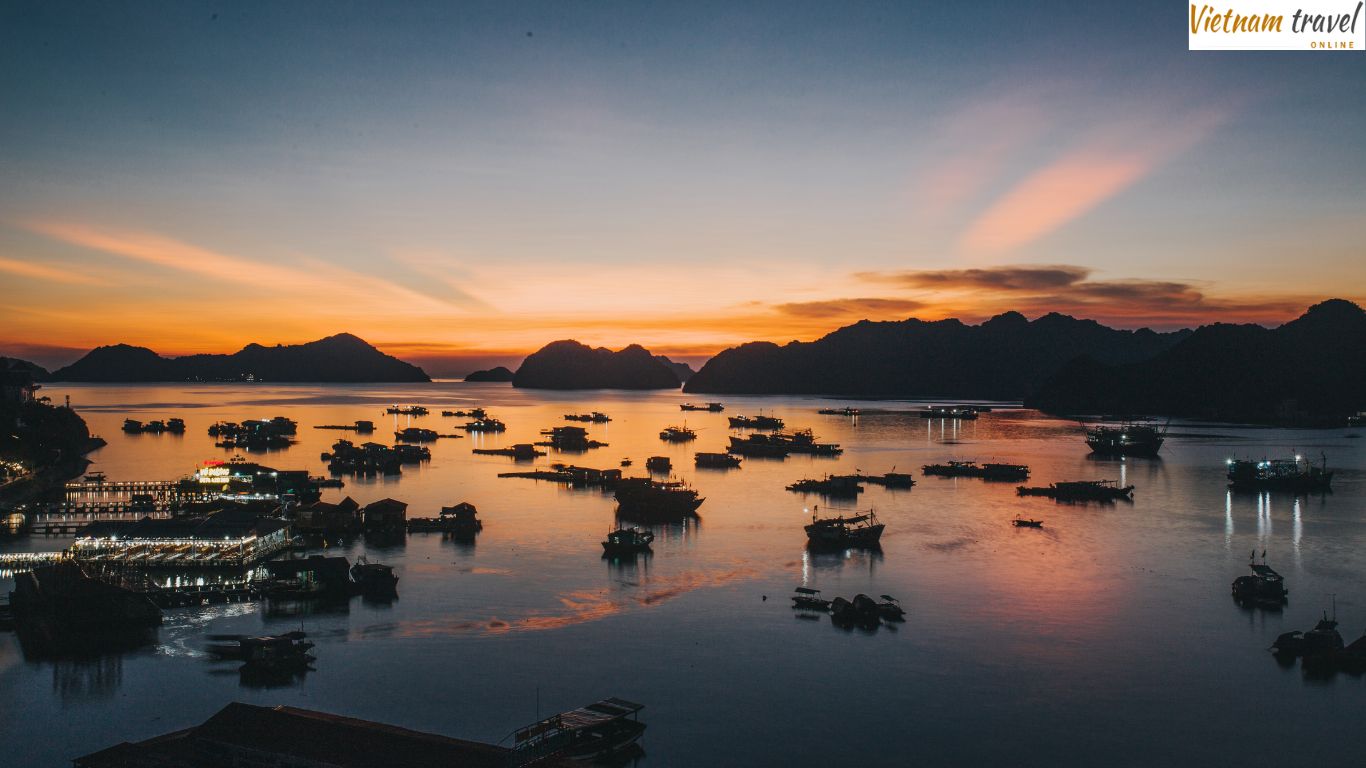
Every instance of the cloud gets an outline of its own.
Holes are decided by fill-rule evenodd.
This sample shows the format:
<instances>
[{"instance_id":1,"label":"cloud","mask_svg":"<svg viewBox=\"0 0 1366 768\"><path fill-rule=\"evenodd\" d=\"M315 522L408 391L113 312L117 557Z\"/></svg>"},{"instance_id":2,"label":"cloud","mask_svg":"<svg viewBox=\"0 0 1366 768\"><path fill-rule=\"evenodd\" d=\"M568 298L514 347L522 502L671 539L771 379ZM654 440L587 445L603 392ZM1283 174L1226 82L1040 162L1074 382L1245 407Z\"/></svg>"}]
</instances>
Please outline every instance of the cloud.
<instances>
[{"instance_id":1,"label":"cloud","mask_svg":"<svg viewBox=\"0 0 1366 768\"><path fill-rule=\"evenodd\" d=\"M1276 294L1229 297L1208 296L1205 284L1193 281L1129 279L1091 280L1092 270L1074 265L1006 265L986 268L857 273L855 277L864 281L888 284L904 289L933 292L933 301L924 300L924 306L936 315L979 318L1011 309L1032 316L1056 311L1123 326L1183 327L1217 321L1279 323L1298 315L1318 298L1299 294Z\"/></svg>"},{"instance_id":2,"label":"cloud","mask_svg":"<svg viewBox=\"0 0 1366 768\"><path fill-rule=\"evenodd\" d=\"M4 272L22 277L65 284L80 285L94 285L102 282L73 268L60 268L32 262L21 261L0 257L0 272Z\"/></svg>"},{"instance_id":3,"label":"cloud","mask_svg":"<svg viewBox=\"0 0 1366 768\"><path fill-rule=\"evenodd\" d=\"M836 318L856 315L862 318L891 315L902 316L923 307L923 302L905 299L868 297L785 303L774 305L773 309L783 314L806 318Z\"/></svg>"},{"instance_id":4,"label":"cloud","mask_svg":"<svg viewBox=\"0 0 1366 768\"><path fill-rule=\"evenodd\" d=\"M996 251L1015 248L1048 234L1088 211L1149 173L1155 164L1155 159L1135 155L1105 154L1084 150L1065 155L1022 181L976 219L961 238L960 243L965 249Z\"/></svg>"},{"instance_id":5,"label":"cloud","mask_svg":"<svg viewBox=\"0 0 1366 768\"><path fill-rule=\"evenodd\" d=\"M1026 291L1055 289L1073 285L1089 276L1091 270L1081 267L1061 265L1019 266L942 270L922 270L886 273L870 272L856 273L855 278L868 281L892 283L911 288L944 289L985 289L1001 291Z\"/></svg>"}]
</instances>

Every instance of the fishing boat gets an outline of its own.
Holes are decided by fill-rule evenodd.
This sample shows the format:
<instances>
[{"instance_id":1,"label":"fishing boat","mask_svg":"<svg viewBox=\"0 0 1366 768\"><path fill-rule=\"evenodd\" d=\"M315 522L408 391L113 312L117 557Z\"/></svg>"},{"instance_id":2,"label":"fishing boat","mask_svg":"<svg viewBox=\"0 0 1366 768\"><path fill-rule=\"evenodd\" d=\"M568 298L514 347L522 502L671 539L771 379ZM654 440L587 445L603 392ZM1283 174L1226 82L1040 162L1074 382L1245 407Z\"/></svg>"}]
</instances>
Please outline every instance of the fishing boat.
<instances>
[{"instance_id":1,"label":"fishing boat","mask_svg":"<svg viewBox=\"0 0 1366 768\"><path fill-rule=\"evenodd\" d=\"M1252 574L1238 577L1232 582L1232 595L1238 602L1268 606L1279 606L1287 603L1288 593L1282 576L1266 564L1250 563Z\"/></svg>"},{"instance_id":2,"label":"fishing boat","mask_svg":"<svg viewBox=\"0 0 1366 768\"><path fill-rule=\"evenodd\" d=\"M899 622L904 621L906 612L897 599L887 594L880 595L882 601L877 604L879 615L885 621L895 621Z\"/></svg>"},{"instance_id":3,"label":"fishing boat","mask_svg":"<svg viewBox=\"0 0 1366 768\"><path fill-rule=\"evenodd\" d=\"M618 514L624 518L646 522L679 522L696 515L696 511L704 500L697 491L679 482L656 481L646 478L625 478L616 483L615 498L618 504Z\"/></svg>"},{"instance_id":4,"label":"fishing boat","mask_svg":"<svg viewBox=\"0 0 1366 768\"><path fill-rule=\"evenodd\" d=\"M653 456L646 459L646 466L647 470L653 473L662 473L666 474L671 471L672 467L671 459L666 456Z\"/></svg>"},{"instance_id":5,"label":"fishing boat","mask_svg":"<svg viewBox=\"0 0 1366 768\"><path fill-rule=\"evenodd\" d=\"M736 468L740 466L742 462L741 458L725 453L697 452L694 457L696 466L700 468L717 468L721 469L730 468Z\"/></svg>"},{"instance_id":6,"label":"fishing boat","mask_svg":"<svg viewBox=\"0 0 1366 768\"><path fill-rule=\"evenodd\" d=\"M796 587L792 599L794 609L826 611L830 608L830 601L820 597L820 590L806 587Z\"/></svg>"},{"instance_id":7,"label":"fishing boat","mask_svg":"<svg viewBox=\"0 0 1366 768\"><path fill-rule=\"evenodd\" d=\"M395 439L400 441L417 443L432 442L438 439L440 436L436 431L428 429L413 427L408 427L395 433Z\"/></svg>"},{"instance_id":8,"label":"fishing boat","mask_svg":"<svg viewBox=\"0 0 1366 768\"><path fill-rule=\"evenodd\" d=\"M448 533L458 537L472 537L482 529L482 522L478 518L475 506L467 502L462 502L453 506L441 508L438 517L433 518L429 517L409 518L406 523L408 532L435 532Z\"/></svg>"},{"instance_id":9,"label":"fishing boat","mask_svg":"<svg viewBox=\"0 0 1366 768\"><path fill-rule=\"evenodd\" d=\"M458 417L465 418L482 419L486 418L486 411L481 407L477 407L466 410L444 410L441 412L443 417Z\"/></svg>"},{"instance_id":10,"label":"fishing boat","mask_svg":"<svg viewBox=\"0 0 1366 768\"><path fill-rule=\"evenodd\" d=\"M255 637L244 635L214 635L209 638L216 641L207 645L205 651L220 659L246 661L254 657L262 656L260 649L266 647L276 647L282 649L285 655L302 655L315 646L306 640L306 634L301 631L292 631L280 635Z\"/></svg>"},{"instance_id":11,"label":"fishing boat","mask_svg":"<svg viewBox=\"0 0 1366 768\"><path fill-rule=\"evenodd\" d=\"M1145 422L1125 421L1116 426L1102 425L1086 430L1086 442L1093 452L1100 455L1117 456L1156 456L1165 439L1167 428L1164 426L1160 428Z\"/></svg>"},{"instance_id":12,"label":"fishing boat","mask_svg":"<svg viewBox=\"0 0 1366 768\"><path fill-rule=\"evenodd\" d=\"M593 423L607 423L612 420L609 416L601 412L594 411L588 414L565 414L564 419L570 421Z\"/></svg>"},{"instance_id":13,"label":"fishing boat","mask_svg":"<svg viewBox=\"0 0 1366 768\"><path fill-rule=\"evenodd\" d=\"M491 455L511 457L518 460L528 460L547 455L545 451L539 451L534 444L514 444L513 446L493 449L483 448L472 449L472 453L482 455Z\"/></svg>"},{"instance_id":14,"label":"fishing boat","mask_svg":"<svg viewBox=\"0 0 1366 768\"><path fill-rule=\"evenodd\" d=\"M560 451L585 451L593 448L606 447L608 444L595 440L589 439L586 429L581 427L564 426L540 431L548 439L535 443L543 446L552 447Z\"/></svg>"},{"instance_id":15,"label":"fishing boat","mask_svg":"<svg viewBox=\"0 0 1366 768\"><path fill-rule=\"evenodd\" d=\"M356 589L363 594L372 595L386 595L395 593L399 577L395 575L392 566L385 564L369 562L365 556L361 556L349 571Z\"/></svg>"},{"instance_id":16,"label":"fishing boat","mask_svg":"<svg viewBox=\"0 0 1366 768\"><path fill-rule=\"evenodd\" d=\"M1013 527L1023 527L1041 529L1043 526L1043 521L1039 520L1016 517L1012 522Z\"/></svg>"},{"instance_id":17,"label":"fishing boat","mask_svg":"<svg viewBox=\"0 0 1366 768\"><path fill-rule=\"evenodd\" d=\"M793 492L815 494L831 497L841 497L852 498L866 490L860 485L858 476L848 475L828 476L822 479L804 479L788 485L786 489Z\"/></svg>"},{"instance_id":18,"label":"fishing boat","mask_svg":"<svg viewBox=\"0 0 1366 768\"><path fill-rule=\"evenodd\" d=\"M813 509L812 522L804 527L810 545L827 548L872 548L877 547L885 526L880 523L872 510L847 518L840 516L829 518L818 518Z\"/></svg>"},{"instance_id":19,"label":"fishing boat","mask_svg":"<svg viewBox=\"0 0 1366 768\"><path fill-rule=\"evenodd\" d=\"M660 439L667 442L688 442L696 439L697 435L695 431L685 426L668 426L659 433Z\"/></svg>"},{"instance_id":20,"label":"fishing boat","mask_svg":"<svg viewBox=\"0 0 1366 768\"><path fill-rule=\"evenodd\" d=\"M972 407L960 406L930 406L919 411L919 416L923 419L942 419L965 420L978 420L978 410Z\"/></svg>"},{"instance_id":21,"label":"fishing boat","mask_svg":"<svg viewBox=\"0 0 1366 768\"><path fill-rule=\"evenodd\" d=\"M696 411L719 412L724 411L724 405L719 402L709 402L704 404L684 403L680 405L680 410L685 411Z\"/></svg>"},{"instance_id":22,"label":"fishing boat","mask_svg":"<svg viewBox=\"0 0 1366 768\"><path fill-rule=\"evenodd\" d=\"M979 464L974 461L960 461L952 460L942 464L930 464L922 466L922 473L928 476L953 477L971 477L997 481L1018 481L1028 479L1030 472L1028 465L997 463L989 463Z\"/></svg>"},{"instance_id":23,"label":"fishing boat","mask_svg":"<svg viewBox=\"0 0 1366 768\"><path fill-rule=\"evenodd\" d=\"M790 446L786 443L769 440L770 435L760 434L750 434L743 438L737 437L730 437L727 452L749 457L786 458L791 452Z\"/></svg>"},{"instance_id":24,"label":"fishing boat","mask_svg":"<svg viewBox=\"0 0 1366 768\"><path fill-rule=\"evenodd\" d=\"M514 765L525 765L541 759L555 757L578 761L598 761L619 753L639 740L646 728L638 719L638 712L643 709L643 705L613 697L570 711L558 714L516 731L513 735Z\"/></svg>"},{"instance_id":25,"label":"fishing boat","mask_svg":"<svg viewBox=\"0 0 1366 768\"><path fill-rule=\"evenodd\" d=\"M727 417L731 428L737 428L765 430L775 430L782 429L785 424L782 418L760 415L752 417L742 415Z\"/></svg>"},{"instance_id":26,"label":"fishing boat","mask_svg":"<svg viewBox=\"0 0 1366 768\"><path fill-rule=\"evenodd\" d=\"M651 551L651 544L654 539L654 534L647 530L636 527L623 527L610 531L602 543L606 555L620 555Z\"/></svg>"},{"instance_id":27,"label":"fishing boat","mask_svg":"<svg viewBox=\"0 0 1366 768\"><path fill-rule=\"evenodd\" d=\"M833 408L819 409L817 414L824 415L832 415L854 417L860 415L860 410L856 408L848 407L844 408Z\"/></svg>"},{"instance_id":28,"label":"fishing boat","mask_svg":"<svg viewBox=\"0 0 1366 768\"><path fill-rule=\"evenodd\" d=\"M386 409L386 413L394 415L423 416L428 414L429 410L422 406L403 406L395 405Z\"/></svg>"},{"instance_id":29,"label":"fishing boat","mask_svg":"<svg viewBox=\"0 0 1366 768\"><path fill-rule=\"evenodd\" d=\"M1335 615L1330 619L1326 610L1322 618L1317 622L1314 628L1306 632L1294 631L1281 634L1273 644L1272 649L1276 654L1292 657L1301 657L1309 661L1317 661L1333 657L1344 649L1344 642L1337 629L1338 623Z\"/></svg>"},{"instance_id":30,"label":"fishing boat","mask_svg":"<svg viewBox=\"0 0 1366 768\"><path fill-rule=\"evenodd\" d=\"M1326 469L1326 455L1322 455L1320 465L1313 465L1301 456L1297 455L1290 459L1265 459L1258 461L1228 459L1227 466L1228 488L1237 491L1280 491L1296 493L1325 492L1331 490L1331 484L1334 473Z\"/></svg>"},{"instance_id":31,"label":"fishing boat","mask_svg":"<svg viewBox=\"0 0 1366 768\"><path fill-rule=\"evenodd\" d=\"M1131 500L1135 486L1118 486L1114 480L1094 480L1092 481L1069 481L1054 483L1046 487L1035 487L1017 486L1017 496L1045 496L1060 501L1098 501Z\"/></svg>"},{"instance_id":32,"label":"fishing boat","mask_svg":"<svg viewBox=\"0 0 1366 768\"><path fill-rule=\"evenodd\" d=\"M475 420L464 424L462 428L467 432L488 433L500 433L506 431L506 425L498 419L489 417L480 417Z\"/></svg>"},{"instance_id":33,"label":"fishing boat","mask_svg":"<svg viewBox=\"0 0 1366 768\"><path fill-rule=\"evenodd\" d=\"M871 475L859 473L851 476L862 482L878 485L891 489L909 489L915 485L914 477L908 473L899 473L893 471L878 475Z\"/></svg>"}]
</instances>

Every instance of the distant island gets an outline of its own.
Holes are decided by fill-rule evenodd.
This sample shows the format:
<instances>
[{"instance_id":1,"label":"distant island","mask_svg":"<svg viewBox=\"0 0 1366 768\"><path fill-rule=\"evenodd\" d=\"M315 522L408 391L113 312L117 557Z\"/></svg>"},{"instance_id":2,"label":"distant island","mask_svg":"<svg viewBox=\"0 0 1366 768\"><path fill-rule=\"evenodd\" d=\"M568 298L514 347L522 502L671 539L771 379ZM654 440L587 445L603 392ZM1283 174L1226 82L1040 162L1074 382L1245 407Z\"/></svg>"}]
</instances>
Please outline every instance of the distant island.
<instances>
[{"instance_id":1,"label":"distant island","mask_svg":"<svg viewBox=\"0 0 1366 768\"><path fill-rule=\"evenodd\" d=\"M1024 401L1026 406L1057 414L1155 414L1226 421L1341 426L1345 416L1366 408L1366 312L1352 302L1335 298L1312 306L1303 316L1274 329L1253 325L1214 324L1200 328L1149 359L1125 363L1108 362L1093 355L1071 361Z\"/></svg>"},{"instance_id":2,"label":"distant island","mask_svg":"<svg viewBox=\"0 0 1366 768\"><path fill-rule=\"evenodd\" d=\"M514 377L514 372L504 366L498 366L491 369L479 370L473 372L464 377L464 381L469 382L512 382Z\"/></svg>"},{"instance_id":3,"label":"distant island","mask_svg":"<svg viewBox=\"0 0 1366 768\"><path fill-rule=\"evenodd\" d=\"M96 348L74 363L51 373L50 378L55 381L100 382L254 381L347 383L352 382L426 382L431 380L422 369L383 353L354 335L343 333L299 345L279 345L272 347L250 344L234 354L198 354L172 358L162 357L150 349L122 344Z\"/></svg>"},{"instance_id":4,"label":"distant island","mask_svg":"<svg viewBox=\"0 0 1366 768\"><path fill-rule=\"evenodd\" d=\"M626 389L677 389L682 381L674 363L667 358L654 355L639 345L632 345L615 352L605 348L592 348L573 340L561 340L548 344L525 359L512 379L514 387L564 390L609 388Z\"/></svg>"},{"instance_id":5,"label":"distant island","mask_svg":"<svg viewBox=\"0 0 1366 768\"><path fill-rule=\"evenodd\" d=\"M684 386L685 392L713 394L798 394L880 398L927 397L1010 400L1024 399L1076 357L1087 355L1109 364L1123 364L1151 358L1187 338L1189 331L1159 333L1146 329L1133 331L1108 328L1096 322L1054 313L1030 321L1018 312L1006 312L976 326L953 319L929 322L916 319L885 322L862 321L835 331L813 342L792 342L782 346L758 341L722 351L706 363Z\"/></svg>"}]
</instances>

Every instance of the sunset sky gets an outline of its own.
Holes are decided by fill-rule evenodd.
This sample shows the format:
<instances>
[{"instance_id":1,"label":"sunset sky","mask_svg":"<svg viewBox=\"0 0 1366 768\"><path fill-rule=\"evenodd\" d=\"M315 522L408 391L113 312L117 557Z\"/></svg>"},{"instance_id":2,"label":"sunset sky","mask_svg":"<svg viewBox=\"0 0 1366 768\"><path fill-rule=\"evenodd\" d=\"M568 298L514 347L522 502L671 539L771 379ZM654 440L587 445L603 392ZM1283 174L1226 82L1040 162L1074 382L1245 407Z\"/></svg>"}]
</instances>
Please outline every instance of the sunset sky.
<instances>
[{"instance_id":1,"label":"sunset sky","mask_svg":"<svg viewBox=\"0 0 1366 768\"><path fill-rule=\"evenodd\" d=\"M1366 57L1359 53L1188 53L1184 4L1018 3L528 3L30 2L0 3L0 352L60 365L94 345L127 342L169 353L234 351L249 341L294 343L348 330L439 375L510 361L558 337L615 347L634 342L692 360L741 341L807 339L862 318L982 318L1012 308L1033 317L1054 310L1125 326L1181 327L1218 320L1279 323L1324 297L1366 298L1362 223L1366 209Z\"/></svg>"}]
</instances>

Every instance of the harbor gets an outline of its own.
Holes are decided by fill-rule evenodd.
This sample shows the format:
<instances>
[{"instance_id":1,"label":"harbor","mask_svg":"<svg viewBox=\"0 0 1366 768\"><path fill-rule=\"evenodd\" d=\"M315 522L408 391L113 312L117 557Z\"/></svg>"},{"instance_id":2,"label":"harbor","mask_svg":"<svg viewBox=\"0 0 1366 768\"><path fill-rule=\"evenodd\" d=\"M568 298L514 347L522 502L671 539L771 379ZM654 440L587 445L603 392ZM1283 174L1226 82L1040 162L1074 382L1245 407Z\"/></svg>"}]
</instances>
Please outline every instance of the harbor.
<instances>
[{"instance_id":1,"label":"harbor","mask_svg":"<svg viewBox=\"0 0 1366 768\"><path fill-rule=\"evenodd\" d=\"M150 550L124 532L82 545L73 531L0 540L0 575L73 559L79 549L103 557L148 552L147 581L125 581L162 611L162 623L107 650L100 666L55 659L14 635L0 635L27 664L13 669L8 689L112 712L124 692L137 697L136 680L155 680L183 716L168 726L160 706L132 719L147 737L204 722L236 697L265 695L271 704L307 708L314 695L343 703L348 716L484 743L607 696L645 704L650 726L638 742L642 766L682 751L724 763L736 755L698 747L676 723L718 733L749 707L717 704L693 679L726 680L741 661L719 650L741 642L771 648L810 642L822 655L868 654L898 689L884 690L866 673L874 723L893 727L894 700L910 691L937 697L959 712L979 711L983 684L964 653L1000 658L1017 680L1070 679L1121 669L1119 655L1134 634L1156 648L1171 648L1142 625L1143 604L1119 599L1132 588L1160 590L1176 611L1221 640L1175 666L1168 675L1220 669L1236 690L1270 687L1277 695L1307 701L1299 656L1287 673L1267 648L1281 633L1312 630L1334 591L1344 648L1358 637L1364 617L1347 587L1309 568L1339 545L1314 526L1325 520L1355 530L1350 508L1364 466L1354 441L1333 436L1325 447L1333 494L1230 490L1226 458L1291 456L1310 440L1265 429L1200 440L1168 437L1160 458L1094 459L1077 425L999 404L960 426L867 407L858 421L820 417L820 403L733 398L727 412L776 414L790 433L819 426L818 442L843 448L835 457L789 452L784 462L746 458L728 471L698 466L697 457L733 434L724 413L688 412L700 440L676 445L659 440L660 429L679 423L678 395L601 396L573 406L514 391L481 389L477 401L508 418L507 432L426 444L429 456L394 475L342 475L344 488L318 487L318 501L299 500L290 510L290 545L250 566L214 565L245 540L214 548L172 538ZM111 490L162 493L161 509L108 522L177 524L176 506L196 508L223 495L176 497L175 486L207 462L203 441L158 465L156 440L120 435L91 468ZM1135 488L1132 502L1066 505L1015 493L1015 484L913 477L905 468L973 461L1028 461L1030 487L1104 478ZM314 480L323 478L337 433L310 427L360 421L392 402L423 402L433 411L467 409L427 393L376 393L376 406L331 405L281 412L299 423L297 443L269 465ZM262 674L207 653L218 637L275 638L303 631L311 663ZM570 459L544 446L520 464L501 451L533 442L566 413L611 413L589 438L609 444ZM1288 584L1288 602L1229 598L1230 583L1246 574L1253 546ZM1078 635L1112 647L1076 670L1059 671L1048 652L1018 650L1017 644ZM650 667L655 651L679 632L694 632L719 651L684 650L687 668ZM787 493L788 484L835 478L863 487L856 500ZM778 652L766 663L782 685L812 685L804 655ZM392 569L393 596L360 591L350 570L363 560ZM78 749L47 748L65 760L138 738L107 728ZM621 685L602 686L595 671L626 663L649 668ZM793 586L819 590L825 611L792 610ZM739 754L759 763L788 747L762 738ZM920 634L929 626L965 636L963 654ZM921 731L914 738L965 749L968 733ZM227 403L188 421L192 428L243 413ZM945 684L918 681L919 658L948 670ZM1188 585L1142 571L1156 562L1192 575ZM1046 701L1042 717L1077 724L1073 708ZM669 459L669 469L643 482L650 458ZM762 717L771 723L799 716L795 703ZM1045 753L1064 761L1071 746L1042 740ZM224 456L221 474L256 479ZM1175 525L1208 532L1178 539L1163 531ZM1192 699L1190 709L1212 706L1214 692ZM1093 705L1118 706L1107 694L1092 692ZM902 615L890 617L883 595L895 597ZM836 697L839 686L816 681L816 691ZM449 669L428 663L436 658L461 660ZM845 717L834 707L819 710L837 723ZM1084 611L1093 616L1080 624L1063 620ZM882 525L875 542L858 530ZM1356 685L1343 666L1337 685ZM1006 754L972 747L985 759Z\"/></svg>"}]
</instances>

